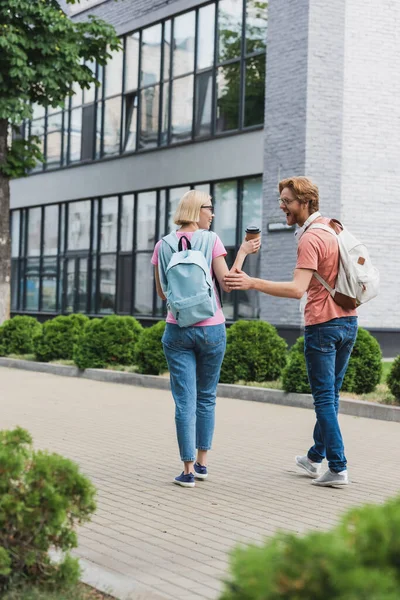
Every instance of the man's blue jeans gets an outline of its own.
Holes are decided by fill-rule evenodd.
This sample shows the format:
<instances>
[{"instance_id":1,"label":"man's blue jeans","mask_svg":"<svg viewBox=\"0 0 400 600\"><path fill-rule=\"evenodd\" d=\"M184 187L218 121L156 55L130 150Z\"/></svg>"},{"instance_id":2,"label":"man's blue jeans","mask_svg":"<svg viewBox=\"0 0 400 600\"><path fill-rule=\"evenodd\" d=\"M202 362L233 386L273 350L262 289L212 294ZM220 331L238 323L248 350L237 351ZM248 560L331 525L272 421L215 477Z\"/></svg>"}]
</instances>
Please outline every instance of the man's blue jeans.
<instances>
[{"instance_id":1,"label":"man's blue jeans","mask_svg":"<svg viewBox=\"0 0 400 600\"><path fill-rule=\"evenodd\" d=\"M196 327L181 328L177 325L167 323L162 342L170 373L171 389L176 408L175 417L177 436L181 461L194 461L196 457L196 449L208 451L211 447L215 423L216 390L226 346L226 333L225 324Z\"/></svg>"},{"instance_id":2,"label":"man's blue jeans","mask_svg":"<svg viewBox=\"0 0 400 600\"><path fill-rule=\"evenodd\" d=\"M346 467L347 463L344 451L344 445L338 421L339 399L339 394L347 368L349 360L357 335L357 317L341 317L319 324L305 327L305 355L309 380L313 397L317 420L314 431L314 444L308 452L308 457L311 461L320 463L326 456L330 470L336 472L343 471Z\"/></svg>"}]
</instances>

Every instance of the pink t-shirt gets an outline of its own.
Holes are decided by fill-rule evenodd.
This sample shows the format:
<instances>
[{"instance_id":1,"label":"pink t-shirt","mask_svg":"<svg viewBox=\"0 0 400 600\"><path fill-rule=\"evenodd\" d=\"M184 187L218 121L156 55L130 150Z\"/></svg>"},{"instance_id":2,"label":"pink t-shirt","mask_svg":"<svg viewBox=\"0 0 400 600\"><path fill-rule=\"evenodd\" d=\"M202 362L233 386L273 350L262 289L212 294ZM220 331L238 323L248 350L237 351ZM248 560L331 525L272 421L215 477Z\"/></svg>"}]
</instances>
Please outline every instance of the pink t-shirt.
<instances>
[{"instance_id":1,"label":"pink t-shirt","mask_svg":"<svg viewBox=\"0 0 400 600\"><path fill-rule=\"evenodd\" d=\"M195 324L194 326L208 326L221 324L225 322L225 317L222 310L217 291L216 293L217 309L215 315L212 317ZM222 242L217 235L212 252L212 260L220 256L226 256L227 252ZM159 240L156 245L152 256L151 263L154 265L158 265L158 255L162 240ZM190 241L194 232L182 232L178 231L176 232L179 237L186 236ZM177 323L172 314L168 312L166 320L167 323L177 324ZM211 274L213 277L213 271L211 265Z\"/></svg>"},{"instance_id":2,"label":"pink t-shirt","mask_svg":"<svg viewBox=\"0 0 400 600\"><path fill-rule=\"evenodd\" d=\"M337 278L339 265L339 252L338 243L334 236L328 232L320 229L309 229L304 232L300 239L298 246L298 253L296 268L301 269L310 269L317 272L333 288ZM306 326L323 323L335 318L357 316L356 309L345 309L336 304L329 292L316 278L312 277L307 294L307 302L304 313ZM330 218L319 217L314 222L329 225Z\"/></svg>"}]
</instances>

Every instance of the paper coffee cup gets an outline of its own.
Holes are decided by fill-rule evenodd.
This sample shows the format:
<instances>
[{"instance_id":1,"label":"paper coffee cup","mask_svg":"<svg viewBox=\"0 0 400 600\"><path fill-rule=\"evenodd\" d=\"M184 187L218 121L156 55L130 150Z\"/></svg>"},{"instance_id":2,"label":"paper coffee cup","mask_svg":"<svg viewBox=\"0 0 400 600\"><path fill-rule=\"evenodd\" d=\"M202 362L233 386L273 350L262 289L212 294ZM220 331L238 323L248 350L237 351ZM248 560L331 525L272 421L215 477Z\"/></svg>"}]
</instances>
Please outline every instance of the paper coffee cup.
<instances>
[{"instance_id":1,"label":"paper coffee cup","mask_svg":"<svg viewBox=\"0 0 400 600\"><path fill-rule=\"evenodd\" d=\"M248 226L245 231L246 235L245 236L246 241L249 241L255 239L260 238L261 234L261 231L259 227L255 226Z\"/></svg>"}]
</instances>

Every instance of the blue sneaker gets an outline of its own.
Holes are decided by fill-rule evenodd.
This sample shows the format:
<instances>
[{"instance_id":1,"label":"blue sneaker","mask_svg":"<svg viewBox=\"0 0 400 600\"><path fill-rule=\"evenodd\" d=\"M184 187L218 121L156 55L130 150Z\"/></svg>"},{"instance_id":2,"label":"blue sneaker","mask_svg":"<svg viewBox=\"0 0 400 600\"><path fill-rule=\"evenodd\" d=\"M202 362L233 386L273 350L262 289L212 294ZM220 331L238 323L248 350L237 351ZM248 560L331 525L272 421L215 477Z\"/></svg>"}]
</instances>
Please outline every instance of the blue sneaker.
<instances>
[{"instance_id":1,"label":"blue sneaker","mask_svg":"<svg viewBox=\"0 0 400 600\"><path fill-rule=\"evenodd\" d=\"M195 471L194 476L195 478L201 480L205 480L208 476L208 474L207 467L200 465L200 463L196 462L195 461L194 468Z\"/></svg>"},{"instance_id":2,"label":"blue sneaker","mask_svg":"<svg viewBox=\"0 0 400 600\"><path fill-rule=\"evenodd\" d=\"M183 471L180 476L179 476L174 479L174 483L183 487L195 487L195 484L194 477L193 473L186 474L185 475Z\"/></svg>"}]
</instances>

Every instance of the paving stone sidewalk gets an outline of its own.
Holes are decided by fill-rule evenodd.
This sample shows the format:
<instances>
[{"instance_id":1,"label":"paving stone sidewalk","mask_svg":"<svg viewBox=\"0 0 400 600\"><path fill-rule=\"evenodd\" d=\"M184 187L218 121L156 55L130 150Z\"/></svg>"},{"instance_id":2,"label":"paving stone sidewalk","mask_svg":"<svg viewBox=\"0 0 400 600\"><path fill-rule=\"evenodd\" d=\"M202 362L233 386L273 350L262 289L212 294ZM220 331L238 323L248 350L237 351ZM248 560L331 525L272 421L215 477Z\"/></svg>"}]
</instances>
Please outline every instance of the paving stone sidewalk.
<instances>
[{"instance_id":1,"label":"paving stone sidewalk","mask_svg":"<svg viewBox=\"0 0 400 600\"><path fill-rule=\"evenodd\" d=\"M170 483L181 468L176 448L173 401L169 392L2 368L0 372L1 428L26 427L34 437L36 446L58 452L78 462L98 489L98 510L92 522L81 529L78 555L101 573L103 568L116 581L132 582L135 592L131 598L167 598L175 600L217 599L222 588L221 580L226 577L229 551L239 542L260 542L279 528L300 533L312 529L324 529L334 525L341 513L348 507L367 502L380 502L400 492L399 463L400 453L399 444L400 424L348 416L341 416L342 426L353 484L345 489L316 488L294 467L294 455L305 451L310 444L315 415L309 410L223 398L218 399L215 443L210 458L210 475L207 481L199 482L194 489L182 489Z\"/></svg>"}]
</instances>

